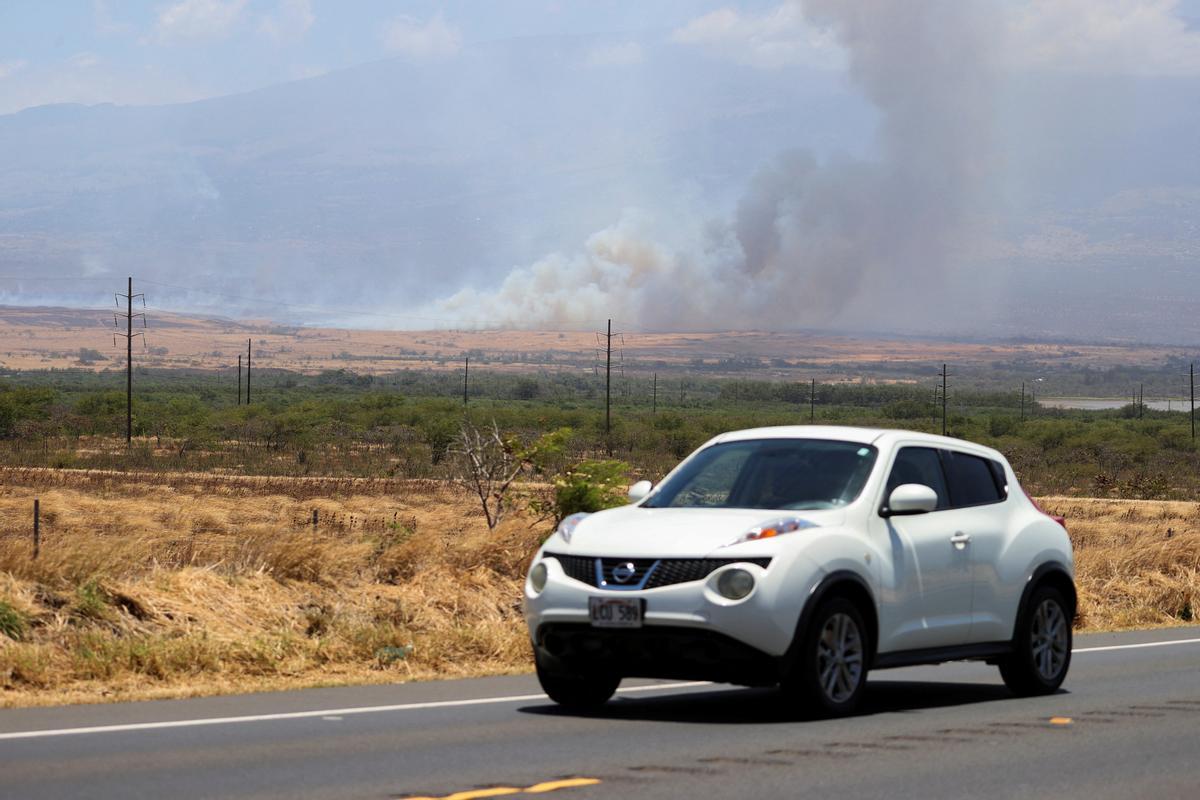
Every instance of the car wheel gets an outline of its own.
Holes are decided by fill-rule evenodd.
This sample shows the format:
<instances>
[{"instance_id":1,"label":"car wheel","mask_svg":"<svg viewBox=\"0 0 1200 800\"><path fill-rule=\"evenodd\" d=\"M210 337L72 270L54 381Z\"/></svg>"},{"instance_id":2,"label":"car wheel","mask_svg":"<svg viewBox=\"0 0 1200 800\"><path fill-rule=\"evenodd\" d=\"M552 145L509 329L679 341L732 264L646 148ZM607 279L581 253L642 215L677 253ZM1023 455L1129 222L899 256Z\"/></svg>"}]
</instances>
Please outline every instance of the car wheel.
<instances>
[{"instance_id":1,"label":"car wheel","mask_svg":"<svg viewBox=\"0 0 1200 800\"><path fill-rule=\"evenodd\" d=\"M620 682L620 677L597 674L567 674L555 671L547 666L540 655L535 655L535 663L537 676L542 689L555 703L572 710L593 710L605 704L614 694Z\"/></svg>"},{"instance_id":2,"label":"car wheel","mask_svg":"<svg viewBox=\"0 0 1200 800\"><path fill-rule=\"evenodd\" d=\"M1041 587L1034 590L1025 609L1020 616L1014 641L1014 652L999 663L1001 675L1006 685L1017 695L1026 696L1054 693L1063 683L1070 664L1072 641L1072 620L1062 593L1051 587Z\"/></svg>"},{"instance_id":3,"label":"car wheel","mask_svg":"<svg viewBox=\"0 0 1200 800\"><path fill-rule=\"evenodd\" d=\"M822 603L813 616L791 675L786 677L782 685L783 690L800 709L821 716L837 716L852 713L858 705L867 680L869 646L866 627L859 609L851 600L838 597Z\"/></svg>"}]
</instances>

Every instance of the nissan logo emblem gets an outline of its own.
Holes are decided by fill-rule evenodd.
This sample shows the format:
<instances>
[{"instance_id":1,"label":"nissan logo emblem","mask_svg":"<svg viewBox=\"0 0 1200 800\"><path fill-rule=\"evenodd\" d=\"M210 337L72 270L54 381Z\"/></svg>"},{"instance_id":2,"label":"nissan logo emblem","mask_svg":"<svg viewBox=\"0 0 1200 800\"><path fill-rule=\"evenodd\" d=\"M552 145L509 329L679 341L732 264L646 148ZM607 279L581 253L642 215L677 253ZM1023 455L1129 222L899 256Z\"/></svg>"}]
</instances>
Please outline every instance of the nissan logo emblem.
<instances>
[{"instance_id":1,"label":"nissan logo emblem","mask_svg":"<svg viewBox=\"0 0 1200 800\"><path fill-rule=\"evenodd\" d=\"M612 577L615 582L622 584L628 583L636 575L636 566L631 562L626 562L613 567L611 571Z\"/></svg>"}]
</instances>

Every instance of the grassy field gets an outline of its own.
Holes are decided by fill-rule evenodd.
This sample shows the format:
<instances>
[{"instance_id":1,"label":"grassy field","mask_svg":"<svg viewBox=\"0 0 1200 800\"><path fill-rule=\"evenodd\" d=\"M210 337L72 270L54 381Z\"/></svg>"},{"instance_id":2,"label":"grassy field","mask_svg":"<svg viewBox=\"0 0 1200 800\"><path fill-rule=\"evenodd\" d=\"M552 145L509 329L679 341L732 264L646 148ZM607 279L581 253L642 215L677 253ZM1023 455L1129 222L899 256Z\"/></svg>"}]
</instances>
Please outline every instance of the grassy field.
<instances>
[{"instance_id":1,"label":"grassy field","mask_svg":"<svg viewBox=\"0 0 1200 800\"><path fill-rule=\"evenodd\" d=\"M489 532L474 501L451 484L433 481L213 476L198 473L139 475L61 470L5 469L0 481L0 706L106 701L529 671L532 665L519 608L522 571L550 526L517 514ZM1190 622L1200 600L1200 503L1050 498L1043 504L1067 516L1078 559L1083 631ZM41 557L30 559L33 498L42 501Z\"/></svg>"}]
</instances>

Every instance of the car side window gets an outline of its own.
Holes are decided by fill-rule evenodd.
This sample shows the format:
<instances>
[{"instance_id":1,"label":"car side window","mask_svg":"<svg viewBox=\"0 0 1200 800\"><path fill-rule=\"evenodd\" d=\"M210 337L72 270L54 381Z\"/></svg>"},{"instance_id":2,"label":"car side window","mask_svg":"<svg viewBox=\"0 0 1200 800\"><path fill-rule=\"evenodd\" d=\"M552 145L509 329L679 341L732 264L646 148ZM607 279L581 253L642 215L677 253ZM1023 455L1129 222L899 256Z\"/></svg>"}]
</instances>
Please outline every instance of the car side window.
<instances>
[{"instance_id":1,"label":"car side window","mask_svg":"<svg viewBox=\"0 0 1200 800\"><path fill-rule=\"evenodd\" d=\"M1001 502L1005 497L996 481L995 475L989 460L981 457L954 451L943 451L943 459L948 480L952 505L957 508Z\"/></svg>"},{"instance_id":2,"label":"car side window","mask_svg":"<svg viewBox=\"0 0 1200 800\"><path fill-rule=\"evenodd\" d=\"M938 498L937 510L949 508L949 497L940 458L936 449L921 447L903 447L897 454L888 479L886 491L888 497L897 486L905 484L922 484L934 490Z\"/></svg>"}]
</instances>

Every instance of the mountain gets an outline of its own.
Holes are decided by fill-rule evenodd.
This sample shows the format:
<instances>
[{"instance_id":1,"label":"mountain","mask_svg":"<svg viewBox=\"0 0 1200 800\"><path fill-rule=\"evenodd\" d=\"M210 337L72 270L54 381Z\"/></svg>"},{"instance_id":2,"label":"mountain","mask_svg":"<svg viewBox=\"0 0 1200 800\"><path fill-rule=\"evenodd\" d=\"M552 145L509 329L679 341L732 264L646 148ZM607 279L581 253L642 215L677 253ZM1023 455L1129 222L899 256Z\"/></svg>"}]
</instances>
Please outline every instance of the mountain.
<instances>
[{"instance_id":1,"label":"mountain","mask_svg":"<svg viewBox=\"0 0 1200 800\"><path fill-rule=\"evenodd\" d=\"M810 80L714 63L684 48L647 44L639 64L598 64L589 56L605 39L548 37L503 41L470 48L451 61L420 64L391 59L235 96L160 107L48 106L0 117L0 251L6 266L0 273L59 275L134 273L167 283L337 307L427 300L474 280L490 281L552 249L575 244L631 206L650 206L684 186L716 208L727 204L759 162L790 145L863 149L869 141L871 110L827 77L815 72Z\"/></svg>"}]
</instances>

